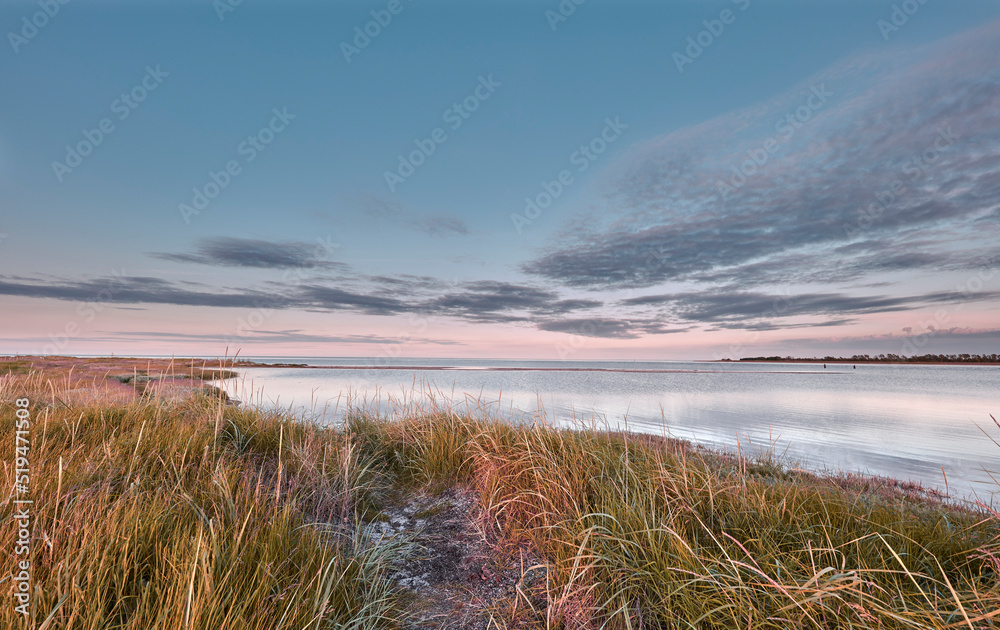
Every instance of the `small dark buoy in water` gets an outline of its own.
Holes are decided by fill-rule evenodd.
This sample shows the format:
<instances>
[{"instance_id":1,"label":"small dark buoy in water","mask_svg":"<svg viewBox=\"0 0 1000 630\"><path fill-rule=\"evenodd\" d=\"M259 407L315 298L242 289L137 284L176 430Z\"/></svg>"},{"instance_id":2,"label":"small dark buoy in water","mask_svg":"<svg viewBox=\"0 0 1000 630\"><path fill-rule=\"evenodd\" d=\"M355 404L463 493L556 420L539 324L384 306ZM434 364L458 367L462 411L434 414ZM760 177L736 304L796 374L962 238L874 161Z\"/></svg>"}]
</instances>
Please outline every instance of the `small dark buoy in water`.
<instances>
[{"instance_id":1,"label":"small dark buoy in water","mask_svg":"<svg viewBox=\"0 0 1000 630\"><path fill-rule=\"evenodd\" d=\"M825 368L827 367L825 363L823 366L824 369L827 369Z\"/></svg>"},{"instance_id":2,"label":"small dark buoy in water","mask_svg":"<svg viewBox=\"0 0 1000 630\"><path fill-rule=\"evenodd\" d=\"M854 369L856 370L856 365L854 365L853 368Z\"/></svg>"}]
</instances>

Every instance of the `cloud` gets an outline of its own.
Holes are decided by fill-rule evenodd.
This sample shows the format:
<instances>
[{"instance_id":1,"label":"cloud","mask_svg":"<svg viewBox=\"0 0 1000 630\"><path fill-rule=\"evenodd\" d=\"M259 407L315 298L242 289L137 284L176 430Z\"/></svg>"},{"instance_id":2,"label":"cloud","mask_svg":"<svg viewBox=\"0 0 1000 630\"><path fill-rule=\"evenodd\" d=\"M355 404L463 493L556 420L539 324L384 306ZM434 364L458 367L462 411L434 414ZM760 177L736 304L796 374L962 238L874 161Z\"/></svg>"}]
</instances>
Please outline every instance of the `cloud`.
<instances>
[{"instance_id":1,"label":"cloud","mask_svg":"<svg viewBox=\"0 0 1000 630\"><path fill-rule=\"evenodd\" d=\"M37 282L12 281L0 276L0 295L10 295L34 298L46 298L73 301L124 304L167 304L235 308L255 308L262 304L273 304L276 309L292 305L287 298L258 290L248 289L237 292L211 291L195 291L183 288L163 280L149 277L109 277L80 280L56 280L43 283Z\"/></svg>"},{"instance_id":2,"label":"cloud","mask_svg":"<svg viewBox=\"0 0 1000 630\"><path fill-rule=\"evenodd\" d=\"M968 271L995 266L1000 257L1000 249L992 248L964 249L944 249L950 245L940 238L935 242L913 239L896 239L888 237L882 239L856 242L819 253L795 252L777 255L759 261L690 275L689 279L697 283L728 284L743 287L763 285L814 284L842 283L861 280L876 275L917 271L933 272Z\"/></svg>"},{"instance_id":3,"label":"cloud","mask_svg":"<svg viewBox=\"0 0 1000 630\"><path fill-rule=\"evenodd\" d=\"M932 269L960 255L955 246L917 237L919 232L938 231L947 239L965 237L964 246L986 246L986 238L973 223L995 214L1000 201L1000 93L1000 23L996 23L916 51L893 50L844 61L765 105L729 114L652 140L634 150L616 170L621 173L609 194L607 218L592 228L571 227L556 250L523 264L523 272L566 286L589 289L650 287L676 281L773 283L790 281L827 282L915 268ZM890 244L890 258L840 248L859 240ZM809 108L818 103L815 90L828 95L820 108Z\"/></svg>"},{"instance_id":4,"label":"cloud","mask_svg":"<svg viewBox=\"0 0 1000 630\"><path fill-rule=\"evenodd\" d=\"M755 353L763 350L783 353L800 351L804 348L811 348L820 355L824 353L849 354L870 354L891 353L904 355L968 353L973 354L992 353L1000 344L1000 329L978 329L954 327L952 328L916 332L903 330L901 334L895 333L855 336L847 335L836 337L803 337L780 340L754 349Z\"/></svg>"},{"instance_id":5,"label":"cloud","mask_svg":"<svg viewBox=\"0 0 1000 630\"><path fill-rule=\"evenodd\" d=\"M475 322L526 322L600 307L604 303L596 300L564 299L557 292L527 285L493 281L481 281L440 285L432 282L414 283L414 276L398 279L407 289L394 291L395 297L386 297L384 290L358 291L317 283L286 284L270 283L271 290L248 288L223 290L194 283L174 283L155 278L122 276L78 280L62 279L35 280L0 276L0 295L6 295L115 304L163 304L233 308L290 309L329 311L345 311L384 316L407 314L448 317ZM380 277L380 285L390 284L391 278Z\"/></svg>"},{"instance_id":6,"label":"cloud","mask_svg":"<svg viewBox=\"0 0 1000 630\"><path fill-rule=\"evenodd\" d=\"M608 303L601 300L566 297L556 290L527 284L485 280L445 283L423 276L376 276L366 290L354 290L317 281L306 283L267 283L268 290L252 287L222 289L191 282L171 282L158 278L121 276L83 279L35 279L0 276L0 294L115 305L154 304L232 308L350 312L381 316L413 315L423 317L444 317L474 323L534 324L540 330L595 337L627 339L686 331L699 324L709 326L709 330L731 329L766 330L785 328L846 326L862 315L923 309L929 306L1000 300L1000 291L981 290L966 295L955 291L941 291L912 295L854 295L843 292L780 293L729 289L651 294Z\"/></svg>"},{"instance_id":7,"label":"cloud","mask_svg":"<svg viewBox=\"0 0 1000 630\"><path fill-rule=\"evenodd\" d=\"M632 339L641 337L645 334L665 334L687 332L690 328L681 328L667 329L661 322L646 320L647 321L604 318L592 318L590 319L572 319L548 321L538 324L538 329L546 331L569 333L575 335L600 338Z\"/></svg>"},{"instance_id":8,"label":"cloud","mask_svg":"<svg viewBox=\"0 0 1000 630\"><path fill-rule=\"evenodd\" d=\"M827 326L839 326L852 323L851 319L844 318L816 323L785 323L777 324L772 321L796 317L829 316L835 317L914 310L933 305L1000 299L1000 291L983 291L977 294L966 295L950 291L944 291L912 296L856 296L840 293L775 294L759 292L732 292L728 293L688 292L645 296L623 300L622 304L635 307L661 307L665 312L683 321L714 324L718 328L731 328L753 330L771 330L782 328Z\"/></svg>"},{"instance_id":9,"label":"cloud","mask_svg":"<svg viewBox=\"0 0 1000 630\"><path fill-rule=\"evenodd\" d=\"M401 224L409 228L432 236L467 235L471 233L465 221L449 213L420 214L409 211L402 204L391 202L370 194L362 197L357 203L364 214L371 219Z\"/></svg>"},{"instance_id":10,"label":"cloud","mask_svg":"<svg viewBox=\"0 0 1000 630\"><path fill-rule=\"evenodd\" d=\"M425 306L433 313L462 317L478 321L522 321L542 315L564 314L573 311L599 307L604 303L594 300L563 300L556 292L531 286L497 281L478 281L461 284L461 290L447 293L429 301Z\"/></svg>"},{"instance_id":11,"label":"cloud","mask_svg":"<svg viewBox=\"0 0 1000 630\"><path fill-rule=\"evenodd\" d=\"M856 323L857 319L837 319L827 321L804 323L792 323L784 322L776 323L768 321L744 322L746 321L734 321L717 324L708 330L717 330L730 329L760 332L769 331L798 329L801 328L819 328L845 326Z\"/></svg>"},{"instance_id":12,"label":"cloud","mask_svg":"<svg viewBox=\"0 0 1000 630\"><path fill-rule=\"evenodd\" d=\"M296 329L286 330L253 330L238 335L239 340L249 343L327 343L350 344L399 344L399 337L386 337L375 335L327 335L311 333ZM197 342L210 341L231 340L229 336L220 334L207 334L179 333L156 331L107 332L103 330L103 334L108 334L107 341L120 341L124 339L165 339L173 341L192 341ZM408 342L450 346L465 344L457 341L410 337ZM104 341L100 339L88 339L88 341Z\"/></svg>"},{"instance_id":13,"label":"cloud","mask_svg":"<svg viewBox=\"0 0 1000 630\"><path fill-rule=\"evenodd\" d=\"M444 236L449 234L468 235L470 232L465 222L459 218L452 215L439 214L435 215L425 216L411 218L407 222L410 226L417 230L433 236Z\"/></svg>"},{"instance_id":14,"label":"cloud","mask_svg":"<svg viewBox=\"0 0 1000 630\"><path fill-rule=\"evenodd\" d=\"M273 242L260 240L225 237L217 237L200 240L194 253L151 253L153 257L174 262L191 263L214 266L280 269L305 268L336 268L347 270L346 264L328 261L329 251L320 243L288 242Z\"/></svg>"},{"instance_id":15,"label":"cloud","mask_svg":"<svg viewBox=\"0 0 1000 630\"><path fill-rule=\"evenodd\" d=\"M320 286L305 286L295 292L293 302L298 305L327 310L353 310L373 315L392 315L404 312L412 308L406 303L397 299L365 294L354 293L335 288Z\"/></svg>"}]
</instances>

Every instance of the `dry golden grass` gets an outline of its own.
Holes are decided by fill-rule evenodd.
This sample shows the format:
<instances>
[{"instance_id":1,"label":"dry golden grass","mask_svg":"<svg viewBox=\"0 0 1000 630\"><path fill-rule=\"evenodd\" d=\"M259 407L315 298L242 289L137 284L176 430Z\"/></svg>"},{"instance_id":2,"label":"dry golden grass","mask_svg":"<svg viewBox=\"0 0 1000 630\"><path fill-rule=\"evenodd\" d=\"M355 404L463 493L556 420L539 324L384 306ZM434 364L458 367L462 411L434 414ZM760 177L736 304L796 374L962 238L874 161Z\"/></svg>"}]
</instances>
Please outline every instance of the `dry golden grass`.
<instances>
[{"instance_id":1,"label":"dry golden grass","mask_svg":"<svg viewBox=\"0 0 1000 630\"><path fill-rule=\"evenodd\" d=\"M947 504L932 494L921 495L905 485L874 484L869 491L857 478L831 478L788 470L768 457L752 460L704 452L677 441L625 434L557 429L542 425L515 427L493 420L477 421L443 410L431 417L414 417L391 423L356 415L347 427L386 474L415 483L464 481L477 483L499 547L511 552L525 545L543 559L545 579L533 593L524 592L522 609L533 609L532 622L540 627L631 628L992 628L1000 618L1000 520L992 511Z\"/></svg>"},{"instance_id":2,"label":"dry golden grass","mask_svg":"<svg viewBox=\"0 0 1000 630\"><path fill-rule=\"evenodd\" d=\"M31 401L31 495L34 500L32 613L27 625L10 600L0 610L0 627L107 629L272 628L392 627L397 625L396 598L382 574L392 548L372 544L357 533L353 516L380 480L366 469L349 440L280 416L237 409L204 395L179 403L153 397L108 405L65 404L58 389L38 374L0 383L0 434L7 436L0 449L4 462L13 463L15 398L26 395ZM0 530L0 547L14 550L16 527ZM14 467L5 465L6 488L13 489Z\"/></svg>"}]
</instances>

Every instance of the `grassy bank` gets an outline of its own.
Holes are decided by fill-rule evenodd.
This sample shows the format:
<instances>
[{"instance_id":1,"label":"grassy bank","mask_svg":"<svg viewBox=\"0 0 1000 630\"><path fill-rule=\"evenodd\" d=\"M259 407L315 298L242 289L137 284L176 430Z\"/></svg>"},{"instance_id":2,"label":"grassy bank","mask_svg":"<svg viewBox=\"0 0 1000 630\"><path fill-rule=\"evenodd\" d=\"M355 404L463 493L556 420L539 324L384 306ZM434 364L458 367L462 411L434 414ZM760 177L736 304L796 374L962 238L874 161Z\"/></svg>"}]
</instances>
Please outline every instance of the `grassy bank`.
<instances>
[{"instance_id":1,"label":"grassy bank","mask_svg":"<svg viewBox=\"0 0 1000 630\"><path fill-rule=\"evenodd\" d=\"M485 515L484 528L498 562L513 565L528 554L538 565L521 567L522 577L510 601L492 602L490 622L498 627L729 628L987 628L1000 624L1000 518L985 509L962 509L909 491L847 478L829 479L787 469L775 461L709 453L680 442L643 436L508 425L498 420L457 415L445 409L392 423L357 410L343 429L324 429L281 414L254 412L196 392L188 401L145 396L128 402L74 402L41 372L0 378L0 436L6 488L13 489L15 398L30 398L33 589L31 626L14 610L10 576L3 580L6 601L0 608L0 627L165 629L406 627L408 607L416 595L396 587L389 576L402 546L367 535L366 523L381 519L385 505L419 489L438 491L460 484L476 488ZM16 529L7 517L0 533L2 549L15 549Z\"/></svg>"}]
</instances>

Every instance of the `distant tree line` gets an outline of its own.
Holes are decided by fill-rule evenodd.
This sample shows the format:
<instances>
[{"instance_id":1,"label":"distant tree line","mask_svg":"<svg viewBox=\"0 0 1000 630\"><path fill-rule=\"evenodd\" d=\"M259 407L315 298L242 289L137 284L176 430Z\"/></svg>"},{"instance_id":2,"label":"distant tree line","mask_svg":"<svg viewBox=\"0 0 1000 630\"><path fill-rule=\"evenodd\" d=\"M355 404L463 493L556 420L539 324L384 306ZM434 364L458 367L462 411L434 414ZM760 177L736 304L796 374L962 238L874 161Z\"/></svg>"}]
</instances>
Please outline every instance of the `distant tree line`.
<instances>
[{"instance_id":1,"label":"distant tree line","mask_svg":"<svg viewBox=\"0 0 1000 630\"><path fill-rule=\"evenodd\" d=\"M877 362L904 363L1000 363L1000 355L996 354L928 354L916 356L908 356L893 354L887 354L869 355L865 354L848 357L838 357L828 356L821 358L794 358L790 356L783 357L777 356L740 358L740 361L810 362L850 362L854 363Z\"/></svg>"}]
</instances>

